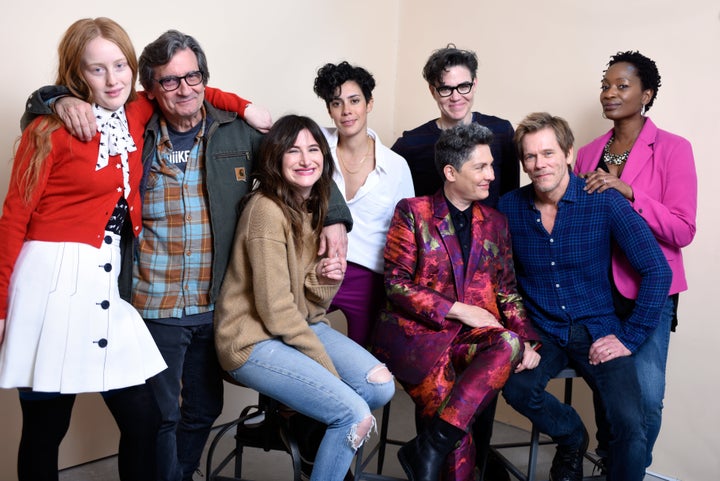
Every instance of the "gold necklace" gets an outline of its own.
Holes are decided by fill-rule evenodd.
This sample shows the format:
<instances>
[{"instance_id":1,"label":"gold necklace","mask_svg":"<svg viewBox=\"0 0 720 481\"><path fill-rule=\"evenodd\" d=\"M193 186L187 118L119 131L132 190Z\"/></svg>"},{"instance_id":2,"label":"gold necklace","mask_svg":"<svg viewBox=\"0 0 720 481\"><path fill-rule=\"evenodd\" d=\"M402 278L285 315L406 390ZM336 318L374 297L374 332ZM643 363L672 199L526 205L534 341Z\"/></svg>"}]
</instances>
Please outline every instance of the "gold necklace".
<instances>
[{"instance_id":1,"label":"gold necklace","mask_svg":"<svg viewBox=\"0 0 720 481\"><path fill-rule=\"evenodd\" d=\"M368 134L367 138L367 142L368 146L367 150L365 154L358 163L358 168L354 171L349 169L346 164L343 160L340 153L340 147L336 148L336 152L340 163L343 169L348 173L352 175L359 173L362 170L363 166L362 164L364 163L371 151L372 143L372 139Z\"/></svg>"}]
</instances>

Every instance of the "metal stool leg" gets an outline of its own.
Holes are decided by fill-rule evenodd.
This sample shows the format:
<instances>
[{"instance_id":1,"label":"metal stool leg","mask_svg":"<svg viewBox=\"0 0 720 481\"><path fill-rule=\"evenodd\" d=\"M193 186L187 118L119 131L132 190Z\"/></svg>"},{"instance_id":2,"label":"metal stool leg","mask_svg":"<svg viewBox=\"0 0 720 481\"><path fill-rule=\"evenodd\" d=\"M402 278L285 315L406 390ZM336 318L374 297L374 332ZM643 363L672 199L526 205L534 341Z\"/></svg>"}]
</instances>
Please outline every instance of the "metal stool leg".
<instances>
[{"instance_id":1,"label":"metal stool leg","mask_svg":"<svg viewBox=\"0 0 720 481\"><path fill-rule=\"evenodd\" d=\"M388 402L383 408L383 419L381 425L378 454L377 473L381 475L383 467L385 455L385 451L387 443L387 437L389 421L390 411L391 402Z\"/></svg>"},{"instance_id":2,"label":"metal stool leg","mask_svg":"<svg viewBox=\"0 0 720 481\"><path fill-rule=\"evenodd\" d=\"M388 444L397 445L403 445L404 442L388 438L388 433L391 403L389 402L383 407L383 418L380 427L380 434L378 444L365 455L364 445L357 449L353 481L367 480L365 481L402 481L403 478L382 475L385 457L385 451ZM377 469L376 473L365 472L365 470L369 464L377 454Z\"/></svg>"},{"instance_id":3,"label":"metal stool leg","mask_svg":"<svg viewBox=\"0 0 720 481\"><path fill-rule=\"evenodd\" d=\"M301 460L297 441L288 430L287 419L287 414L279 412L279 402L266 396L260 395L257 405L249 406L243 409L238 419L222 427L220 431L213 437L208 452L206 466L208 481L242 481L242 458L245 446L249 446L259 448L265 451L276 450L286 451L291 455L293 470L293 481L301 481ZM235 446L220 462L217 467L213 468L213 460L219 442L232 428L236 428L235 439ZM219 473L234 459L234 470L233 477L223 476Z\"/></svg>"},{"instance_id":4,"label":"metal stool leg","mask_svg":"<svg viewBox=\"0 0 720 481\"><path fill-rule=\"evenodd\" d=\"M536 472L536 468L539 446L539 430L533 424L531 434L531 438L529 452L528 468L527 477L527 481L535 481Z\"/></svg>"},{"instance_id":5,"label":"metal stool leg","mask_svg":"<svg viewBox=\"0 0 720 481\"><path fill-rule=\"evenodd\" d=\"M538 454L540 445L548 444L552 444L552 441L546 440L540 440L540 432L533 423L529 442L520 442L491 445L491 449L506 468L514 477L521 481L536 481L537 465ZM508 458L498 451L506 448L525 447L526 445L529 449L527 474L521 472L518 467L512 464ZM555 379L564 379L564 403L571 404L572 400L572 382L574 377L579 377L579 375L573 368L566 368L557 375Z\"/></svg>"}]
</instances>

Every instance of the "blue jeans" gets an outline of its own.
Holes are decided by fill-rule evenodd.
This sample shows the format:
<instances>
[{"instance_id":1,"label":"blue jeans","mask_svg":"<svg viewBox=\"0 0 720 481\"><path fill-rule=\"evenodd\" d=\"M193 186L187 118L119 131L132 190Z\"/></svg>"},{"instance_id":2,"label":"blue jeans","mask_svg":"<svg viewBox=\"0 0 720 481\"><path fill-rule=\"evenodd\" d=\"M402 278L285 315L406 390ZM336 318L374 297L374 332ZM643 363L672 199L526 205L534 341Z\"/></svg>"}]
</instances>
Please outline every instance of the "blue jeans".
<instances>
[{"instance_id":1,"label":"blue jeans","mask_svg":"<svg viewBox=\"0 0 720 481\"><path fill-rule=\"evenodd\" d=\"M669 347L671 322L674 314L674 303L669 297L662 312L659 324L653 332L634 355L645 410L647 434L647 444L646 467L652 463L652 452L661 428L663 401L665 390L665 379L667 359Z\"/></svg>"},{"instance_id":2,"label":"blue jeans","mask_svg":"<svg viewBox=\"0 0 720 481\"><path fill-rule=\"evenodd\" d=\"M669 296L662 311L658 326L634 354L645 414L647 444L646 467L652 465L652 452L661 428L663 401L666 383L665 376L670 337L672 319L674 315L674 302ZM597 437L599 444L597 453L601 456L606 455L607 446L609 435L609 428L602 414L602 410L597 407L600 401L595 395L594 399L596 406L596 422L598 429Z\"/></svg>"},{"instance_id":3,"label":"blue jeans","mask_svg":"<svg viewBox=\"0 0 720 481\"><path fill-rule=\"evenodd\" d=\"M381 363L364 348L324 323L319 323L311 326L325 348L341 378L335 376L325 368L309 357L278 339L265 340L255 345L249 358L242 366L230 373L237 381L286 405L295 410L328 426L315 458L311 480L316 481L342 480L351 464L355 451L353 445L356 425L369 416L373 410L386 404L394 395L394 382L371 382L367 379L371 371Z\"/></svg>"},{"instance_id":4,"label":"blue jeans","mask_svg":"<svg viewBox=\"0 0 720 481\"><path fill-rule=\"evenodd\" d=\"M646 436L641 394L634 357L630 356L617 358L611 361L594 366L589 363L588 355L592 340L586 328L581 325L571 326L567 347L560 346L554 339L542 334L541 361L537 368L511 375L503 390L504 397L513 408L531 420L541 432L545 433L561 446L576 446L581 443L585 429L579 415L570 405L566 405L545 390L550 379L571 363L582 376L594 392L600 396L610 427L610 438L608 458L608 481L642 481L645 473Z\"/></svg>"},{"instance_id":5,"label":"blue jeans","mask_svg":"<svg viewBox=\"0 0 720 481\"><path fill-rule=\"evenodd\" d=\"M158 481L190 481L199 464L202 453L213 424L222 411L223 401L223 390L222 371L219 365L214 345L213 324L205 324L186 327L162 324L148 321L147 326L169 368L148 380L154 392L162 415L162 422L157 439Z\"/></svg>"}]
</instances>

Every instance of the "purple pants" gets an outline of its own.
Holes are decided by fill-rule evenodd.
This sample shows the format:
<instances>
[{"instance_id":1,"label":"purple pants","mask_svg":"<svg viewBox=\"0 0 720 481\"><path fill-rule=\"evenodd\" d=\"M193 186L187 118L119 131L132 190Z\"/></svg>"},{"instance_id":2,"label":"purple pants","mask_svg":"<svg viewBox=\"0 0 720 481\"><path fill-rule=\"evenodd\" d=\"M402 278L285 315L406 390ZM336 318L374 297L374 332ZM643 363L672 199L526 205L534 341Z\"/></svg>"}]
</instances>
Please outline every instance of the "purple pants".
<instances>
[{"instance_id":1,"label":"purple pants","mask_svg":"<svg viewBox=\"0 0 720 481\"><path fill-rule=\"evenodd\" d=\"M383 276L357 264L348 263L344 279L328 310L329 311L340 310L346 316L348 328L348 337L364 347L369 345L370 337L378 316L378 312L385 302L385 297Z\"/></svg>"},{"instance_id":2,"label":"purple pants","mask_svg":"<svg viewBox=\"0 0 720 481\"><path fill-rule=\"evenodd\" d=\"M523 344L514 332L499 328L478 328L461 332L421 383L416 385L404 385L405 389L413 400L423 421L428 421L437 414L445 421L470 433L475 418L493 399L502 388L517 365L522 360ZM475 448L471 434L467 434L455 450L448 456L443 476L443 481L469 481L475 479Z\"/></svg>"}]
</instances>

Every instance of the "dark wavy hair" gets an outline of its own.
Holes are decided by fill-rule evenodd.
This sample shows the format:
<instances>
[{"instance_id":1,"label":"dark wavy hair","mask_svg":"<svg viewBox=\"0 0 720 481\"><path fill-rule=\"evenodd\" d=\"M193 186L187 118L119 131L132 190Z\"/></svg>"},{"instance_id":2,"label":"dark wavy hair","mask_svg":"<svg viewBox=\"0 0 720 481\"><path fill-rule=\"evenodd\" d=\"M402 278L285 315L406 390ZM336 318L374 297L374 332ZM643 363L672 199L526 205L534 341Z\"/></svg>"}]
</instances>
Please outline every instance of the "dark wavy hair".
<instances>
[{"instance_id":1,"label":"dark wavy hair","mask_svg":"<svg viewBox=\"0 0 720 481\"><path fill-rule=\"evenodd\" d=\"M363 68L358 66L352 66L346 60L337 65L330 63L326 64L318 70L314 83L314 91L318 97L323 99L328 107L333 99L337 96L338 91L345 82L349 81L353 81L357 83L363 93L366 102L370 101L372 97L372 92L375 87L375 81L373 75Z\"/></svg>"},{"instance_id":2,"label":"dark wavy hair","mask_svg":"<svg viewBox=\"0 0 720 481\"><path fill-rule=\"evenodd\" d=\"M635 67L637 74L640 79L643 90L651 89L653 92L651 99L645 106L646 111L650 109L658 95L658 91L661 85L661 77L654 61L637 51L627 51L623 52L619 52L611 57L607 65L608 68L617 63L624 62L631 64Z\"/></svg>"},{"instance_id":3,"label":"dark wavy hair","mask_svg":"<svg viewBox=\"0 0 720 481\"><path fill-rule=\"evenodd\" d=\"M423 77L431 86L437 86L441 84L443 75L450 67L458 66L465 66L470 71L473 81L476 77L478 65L478 60L476 54L471 51L456 48L454 44L450 43L444 48L434 51L428 59L423 69Z\"/></svg>"},{"instance_id":4,"label":"dark wavy hair","mask_svg":"<svg viewBox=\"0 0 720 481\"><path fill-rule=\"evenodd\" d=\"M328 210L334 165L329 146L320 127L311 118L295 115L287 115L278 119L263 139L259 153L259 160L252 178L257 187L246 199L258 192L277 203L290 223L293 235L296 240L301 239L303 214L309 211L312 215L312 227L318 239ZM293 147L300 132L305 129L309 131L319 146L323 156L323 169L319 180L315 183L307 200L300 198L284 178L282 166L284 154Z\"/></svg>"},{"instance_id":5,"label":"dark wavy hair","mask_svg":"<svg viewBox=\"0 0 720 481\"><path fill-rule=\"evenodd\" d=\"M467 124L459 124L451 128L443 130L435 146L435 165L438 172L444 180L445 178L443 170L446 165L452 165L458 172L469 159L476 146L481 145L490 145L493 139L493 133L486 127L474 122Z\"/></svg>"}]
</instances>

